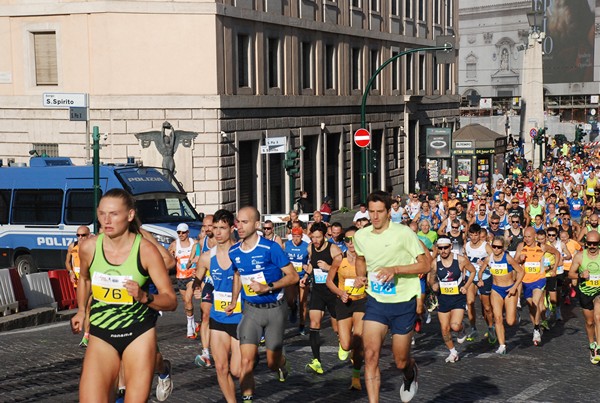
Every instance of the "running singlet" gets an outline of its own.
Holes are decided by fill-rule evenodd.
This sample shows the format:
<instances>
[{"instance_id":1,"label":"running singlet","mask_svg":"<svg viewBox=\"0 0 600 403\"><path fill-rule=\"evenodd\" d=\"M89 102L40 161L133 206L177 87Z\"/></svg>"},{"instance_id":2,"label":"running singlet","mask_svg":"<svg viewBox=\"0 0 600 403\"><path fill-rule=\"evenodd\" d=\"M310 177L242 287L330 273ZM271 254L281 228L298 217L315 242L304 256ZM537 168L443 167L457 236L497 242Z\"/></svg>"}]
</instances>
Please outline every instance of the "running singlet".
<instances>
[{"instance_id":1,"label":"running singlet","mask_svg":"<svg viewBox=\"0 0 600 403\"><path fill-rule=\"evenodd\" d=\"M287 253L288 258L301 278L304 276L305 272L304 267L308 262L308 250L309 244L303 241L301 241L300 245L295 245L291 239L285 243L284 248L286 255Z\"/></svg>"},{"instance_id":2,"label":"running singlet","mask_svg":"<svg viewBox=\"0 0 600 403\"><path fill-rule=\"evenodd\" d=\"M464 279L459 264L457 255L453 253L453 261L448 269L444 266L440 256L437 257L437 263L436 272L440 288L440 293L446 295L460 295L460 289L464 284Z\"/></svg>"},{"instance_id":3,"label":"running singlet","mask_svg":"<svg viewBox=\"0 0 600 403\"><path fill-rule=\"evenodd\" d=\"M184 279L189 278L193 276L195 271L195 265L193 265L188 269L186 269L186 266L189 261L193 245L193 242L189 239L190 245L186 247L182 246L179 239L176 239L176 245L175 256L177 263L176 278L180 279Z\"/></svg>"},{"instance_id":4,"label":"running singlet","mask_svg":"<svg viewBox=\"0 0 600 403\"><path fill-rule=\"evenodd\" d=\"M461 232L458 236L454 236L450 233L447 234L448 238L451 240L452 244L451 248L453 253L454 253L462 255L463 254L464 244L464 240L463 233L461 230Z\"/></svg>"},{"instance_id":5,"label":"running singlet","mask_svg":"<svg viewBox=\"0 0 600 403\"><path fill-rule=\"evenodd\" d=\"M349 299L356 300L362 299L366 297L364 285L359 288L354 287L354 281L357 276L355 270L355 266L350 264L347 258L348 257L344 257L339 267L337 272L338 276L338 288L343 290L349 295Z\"/></svg>"},{"instance_id":6,"label":"running singlet","mask_svg":"<svg viewBox=\"0 0 600 403\"><path fill-rule=\"evenodd\" d=\"M512 266L507 261L507 254L504 252L502 258L497 262L493 260L495 256L491 255L489 260L490 272L493 276L502 276L506 275L510 273L514 270Z\"/></svg>"},{"instance_id":7,"label":"running singlet","mask_svg":"<svg viewBox=\"0 0 600 403\"><path fill-rule=\"evenodd\" d=\"M590 257L587 250L583 250L582 262L579 268L579 274L586 270L590 271L589 272L589 278L584 280L585 279L580 279L579 284L579 289L584 295L588 296L592 296L597 295L600 291L600 257L592 258Z\"/></svg>"},{"instance_id":8,"label":"running singlet","mask_svg":"<svg viewBox=\"0 0 600 403\"><path fill-rule=\"evenodd\" d=\"M322 251L317 251L314 244L310 244L311 252L310 258L310 262L312 269L313 290L318 290L324 292L330 292L326 285L326 281L328 273L328 271L323 270L318 267L318 261L324 261L327 265L331 265L333 263L333 259L331 255L331 243L325 241L325 247Z\"/></svg>"},{"instance_id":9,"label":"running singlet","mask_svg":"<svg viewBox=\"0 0 600 403\"><path fill-rule=\"evenodd\" d=\"M538 204L538 206L534 206L532 203L529 207L529 213L531 217L531 221L532 225L533 225L535 217L538 215L542 215L542 211L543 209L542 205Z\"/></svg>"},{"instance_id":10,"label":"running singlet","mask_svg":"<svg viewBox=\"0 0 600 403\"><path fill-rule=\"evenodd\" d=\"M471 247L471 242L467 243L465 247L465 252L467 257L473 265L475 269L475 275L474 282L477 282L479 280L478 273L480 266L477 262L480 260L484 260L488 255L486 248L487 243L485 240L481 245L476 248ZM490 268L486 268L482 274L482 280L487 280L491 275L489 269ZM470 272L466 274L469 276Z\"/></svg>"},{"instance_id":11,"label":"running singlet","mask_svg":"<svg viewBox=\"0 0 600 403\"><path fill-rule=\"evenodd\" d=\"M510 241L508 246L507 249L509 252L516 252L518 245L523 241L524 237L524 232L522 228L519 228L519 231L517 235L514 234L510 228L508 231L510 237Z\"/></svg>"},{"instance_id":12,"label":"running singlet","mask_svg":"<svg viewBox=\"0 0 600 403\"><path fill-rule=\"evenodd\" d=\"M225 310L231 302L232 295L234 271L232 265L226 269L220 268L217 257L217 247L215 246L210 251L210 269L212 276L214 287L213 295L214 299L210 312L210 317L219 323L232 324L237 324L241 321L242 315L242 309L241 298L239 295L234 312L228 316Z\"/></svg>"},{"instance_id":13,"label":"running singlet","mask_svg":"<svg viewBox=\"0 0 600 403\"><path fill-rule=\"evenodd\" d=\"M489 227L488 218L487 214L486 214L484 219L480 220L478 215L475 216L475 223L477 223L481 228L485 228L486 229Z\"/></svg>"},{"instance_id":14,"label":"running singlet","mask_svg":"<svg viewBox=\"0 0 600 403\"><path fill-rule=\"evenodd\" d=\"M202 253L204 253L210 250L212 250L211 249L208 244L208 236L205 236L202 243L202 247L201 250L199 244L196 244L197 248L196 253L197 251L196 256L198 256ZM210 271L210 267L206 272L204 278L204 282L212 285L213 283Z\"/></svg>"},{"instance_id":15,"label":"running singlet","mask_svg":"<svg viewBox=\"0 0 600 403\"><path fill-rule=\"evenodd\" d=\"M522 249L521 254L526 257L525 261L522 266L524 267L525 275L523 279L523 283L532 283L541 279L545 278L545 274L542 268L542 260L544 253L541 247L536 242L535 246L531 247L524 245Z\"/></svg>"},{"instance_id":16,"label":"running singlet","mask_svg":"<svg viewBox=\"0 0 600 403\"><path fill-rule=\"evenodd\" d=\"M238 271L241 279L243 292L242 299L253 304L260 304L273 303L282 299L284 294L283 288L277 290L272 293L258 294L251 290L250 285L253 281L266 285L275 282L282 278L284 274L281 269L289 265L290 261L284 251L277 243L268 240L263 237L258 237L257 243L251 250L245 251L241 249L241 242L234 245L229 249L229 254L234 270Z\"/></svg>"},{"instance_id":17,"label":"running singlet","mask_svg":"<svg viewBox=\"0 0 600 403\"><path fill-rule=\"evenodd\" d=\"M77 280L79 279L80 269L79 245L80 244L76 240L73 245L73 247L71 251L71 264L73 271L75 275L75 279ZM77 288L77 281L73 282L74 288Z\"/></svg>"},{"instance_id":18,"label":"running singlet","mask_svg":"<svg viewBox=\"0 0 600 403\"><path fill-rule=\"evenodd\" d=\"M126 260L120 265L113 265L106 261L103 250L104 233L97 236L95 253L89 270L91 281L93 297L90 314L90 324L95 327L110 330L125 329L135 323L140 323L148 320L156 321L157 312L146 305L136 301L129 295L123 284L127 280L132 280L138 283L143 291L148 292L149 276L147 272L142 266L140 261L139 248L142 236L137 234L130 253Z\"/></svg>"}]
</instances>

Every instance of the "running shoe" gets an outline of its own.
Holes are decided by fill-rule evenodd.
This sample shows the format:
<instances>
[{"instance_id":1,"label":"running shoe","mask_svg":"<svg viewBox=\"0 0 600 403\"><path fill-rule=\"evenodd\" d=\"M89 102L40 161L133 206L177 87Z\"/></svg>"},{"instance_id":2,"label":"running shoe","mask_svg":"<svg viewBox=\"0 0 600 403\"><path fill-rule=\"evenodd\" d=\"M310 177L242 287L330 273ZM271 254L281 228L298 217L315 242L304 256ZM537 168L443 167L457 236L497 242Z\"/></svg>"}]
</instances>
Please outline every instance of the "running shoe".
<instances>
[{"instance_id":1,"label":"running shoe","mask_svg":"<svg viewBox=\"0 0 600 403\"><path fill-rule=\"evenodd\" d=\"M560 307L558 307L555 312L555 317L556 321L562 321L562 315Z\"/></svg>"},{"instance_id":2,"label":"running shoe","mask_svg":"<svg viewBox=\"0 0 600 403\"><path fill-rule=\"evenodd\" d=\"M317 374L323 374L324 372L320 362L318 359L314 358L309 364L307 364L305 368L307 371L310 370L316 373Z\"/></svg>"},{"instance_id":3,"label":"running shoe","mask_svg":"<svg viewBox=\"0 0 600 403\"><path fill-rule=\"evenodd\" d=\"M197 337L197 333L196 329L199 329L199 327L192 325L191 327L189 323L188 322L187 329L187 335L186 337L191 340L195 340Z\"/></svg>"},{"instance_id":4,"label":"running shoe","mask_svg":"<svg viewBox=\"0 0 600 403\"><path fill-rule=\"evenodd\" d=\"M265 337L266 336L262 335L259 342L259 346L264 346L266 342Z\"/></svg>"},{"instance_id":5,"label":"running shoe","mask_svg":"<svg viewBox=\"0 0 600 403\"><path fill-rule=\"evenodd\" d=\"M488 331L488 337L487 337L489 344L493 345L494 344L497 342L497 337L496 333L495 328L493 325Z\"/></svg>"},{"instance_id":6,"label":"running shoe","mask_svg":"<svg viewBox=\"0 0 600 403\"><path fill-rule=\"evenodd\" d=\"M590 362L595 365L599 363L600 361L599 351L598 350L597 345L594 341L594 343L590 343L590 347L589 345L590 351Z\"/></svg>"},{"instance_id":7,"label":"running shoe","mask_svg":"<svg viewBox=\"0 0 600 403\"><path fill-rule=\"evenodd\" d=\"M535 346L539 346L541 343L541 334L539 330L534 329L533 334L533 336L532 340Z\"/></svg>"},{"instance_id":8,"label":"running shoe","mask_svg":"<svg viewBox=\"0 0 600 403\"><path fill-rule=\"evenodd\" d=\"M470 332L467 335L466 340L469 341L473 341L477 338L478 334L478 331L474 328L472 328Z\"/></svg>"},{"instance_id":9,"label":"running shoe","mask_svg":"<svg viewBox=\"0 0 600 403\"><path fill-rule=\"evenodd\" d=\"M289 362L285 356L284 355L285 362L283 367L282 368L278 368L278 380L281 382L285 382L289 374L290 367Z\"/></svg>"},{"instance_id":10,"label":"running shoe","mask_svg":"<svg viewBox=\"0 0 600 403\"><path fill-rule=\"evenodd\" d=\"M411 341L411 346L415 346L416 342L415 337L413 334Z\"/></svg>"},{"instance_id":11,"label":"running shoe","mask_svg":"<svg viewBox=\"0 0 600 403\"><path fill-rule=\"evenodd\" d=\"M86 348L88 345L89 340L88 338L84 336L80 342L79 345L79 347Z\"/></svg>"},{"instance_id":12,"label":"running shoe","mask_svg":"<svg viewBox=\"0 0 600 403\"><path fill-rule=\"evenodd\" d=\"M517 300L517 308L520 309L522 308L521 302L521 298L519 297Z\"/></svg>"},{"instance_id":13,"label":"running shoe","mask_svg":"<svg viewBox=\"0 0 600 403\"><path fill-rule=\"evenodd\" d=\"M495 352L496 354L505 355L507 354L506 345L500 345L496 351Z\"/></svg>"},{"instance_id":14,"label":"running shoe","mask_svg":"<svg viewBox=\"0 0 600 403\"><path fill-rule=\"evenodd\" d=\"M439 305L437 296L433 293L429 293L426 297L425 302L426 309L430 312L434 311L438 306Z\"/></svg>"},{"instance_id":15,"label":"running shoe","mask_svg":"<svg viewBox=\"0 0 600 403\"><path fill-rule=\"evenodd\" d=\"M460 344L464 343L467 338L466 332L465 331L463 326L463 329L458 332L457 335L457 342Z\"/></svg>"},{"instance_id":16,"label":"running shoe","mask_svg":"<svg viewBox=\"0 0 600 403\"><path fill-rule=\"evenodd\" d=\"M116 398L115 403L124 403L125 399L125 389L119 389L117 393L117 397Z\"/></svg>"},{"instance_id":17,"label":"running shoe","mask_svg":"<svg viewBox=\"0 0 600 403\"><path fill-rule=\"evenodd\" d=\"M546 330L550 330L550 328L549 324L547 320L541 320L540 324L542 328L543 327Z\"/></svg>"},{"instance_id":18,"label":"running shoe","mask_svg":"<svg viewBox=\"0 0 600 403\"><path fill-rule=\"evenodd\" d=\"M350 351L347 351L342 348L340 343L338 351L338 357L340 361L346 361L350 355Z\"/></svg>"},{"instance_id":19,"label":"running shoe","mask_svg":"<svg viewBox=\"0 0 600 403\"><path fill-rule=\"evenodd\" d=\"M426 315L427 315L426 318L425 322L426 324L430 324L432 320L432 317L430 312L428 311Z\"/></svg>"},{"instance_id":20,"label":"running shoe","mask_svg":"<svg viewBox=\"0 0 600 403\"><path fill-rule=\"evenodd\" d=\"M303 336L306 336L307 334L306 329L304 325L299 325L299 334Z\"/></svg>"},{"instance_id":21,"label":"running shoe","mask_svg":"<svg viewBox=\"0 0 600 403\"><path fill-rule=\"evenodd\" d=\"M205 354L200 354L196 356L195 361L194 361L197 366L200 367L208 368L212 366L212 364L209 356Z\"/></svg>"},{"instance_id":22,"label":"running shoe","mask_svg":"<svg viewBox=\"0 0 600 403\"><path fill-rule=\"evenodd\" d=\"M416 323L415 321L414 329L416 333L421 333L422 327L422 322L421 318L417 318Z\"/></svg>"},{"instance_id":23,"label":"running shoe","mask_svg":"<svg viewBox=\"0 0 600 403\"><path fill-rule=\"evenodd\" d=\"M570 294L570 298L575 298L577 294L576 291L577 290L573 287L571 287Z\"/></svg>"},{"instance_id":24,"label":"running shoe","mask_svg":"<svg viewBox=\"0 0 600 403\"><path fill-rule=\"evenodd\" d=\"M418 390L418 368L416 363L414 363L414 367L413 374L414 374L413 379L409 381L403 376L403 383L400 389L400 396L402 402L409 402L413 399L416 394Z\"/></svg>"},{"instance_id":25,"label":"running shoe","mask_svg":"<svg viewBox=\"0 0 600 403\"><path fill-rule=\"evenodd\" d=\"M355 377L353 376L351 381L350 390L358 390L358 391L362 390L362 386L361 384L360 377Z\"/></svg>"},{"instance_id":26,"label":"running shoe","mask_svg":"<svg viewBox=\"0 0 600 403\"><path fill-rule=\"evenodd\" d=\"M173 388L173 383L171 377L171 364L169 360L164 360L166 375L159 375L156 390L156 396L158 401L165 401L169 397L172 392Z\"/></svg>"},{"instance_id":27,"label":"running shoe","mask_svg":"<svg viewBox=\"0 0 600 403\"><path fill-rule=\"evenodd\" d=\"M459 355L452 352L451 351L449 355L445 360L445 362L448 363L453 363L459 361Z\"/></svg>"}]
</instances>

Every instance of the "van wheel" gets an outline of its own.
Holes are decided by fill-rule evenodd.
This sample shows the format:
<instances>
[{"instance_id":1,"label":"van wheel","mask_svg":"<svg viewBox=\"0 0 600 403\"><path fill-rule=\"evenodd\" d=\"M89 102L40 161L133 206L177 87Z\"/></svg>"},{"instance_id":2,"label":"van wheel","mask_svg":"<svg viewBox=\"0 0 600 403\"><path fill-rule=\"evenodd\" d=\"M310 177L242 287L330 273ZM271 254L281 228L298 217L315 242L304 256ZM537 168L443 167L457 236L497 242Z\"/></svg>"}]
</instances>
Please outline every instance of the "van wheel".
<instances>
[{"instance_id":1,"label":"van wheel","mask_svg":"<svg viewBox=\"0 0 600 403\"><path fill-rule=\"evenodd\" d=\"M22 277L28 274L37 273L37 267L35 264L31 255L22 255L17 257L15 261L15 265L18 273Z\"/></svg>"}]
</instances>

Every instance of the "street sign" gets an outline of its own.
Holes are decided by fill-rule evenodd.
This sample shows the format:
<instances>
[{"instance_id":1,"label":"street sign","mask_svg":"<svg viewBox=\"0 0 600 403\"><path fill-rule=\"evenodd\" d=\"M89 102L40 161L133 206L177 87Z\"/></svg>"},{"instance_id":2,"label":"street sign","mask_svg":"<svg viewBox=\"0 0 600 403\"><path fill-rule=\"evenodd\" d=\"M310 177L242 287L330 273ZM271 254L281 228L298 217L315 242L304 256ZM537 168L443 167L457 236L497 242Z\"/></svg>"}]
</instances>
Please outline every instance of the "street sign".
<instances>
[{"instance_id":1,"label":"street sign","mask_svg":"<svg viewBox=\"0 0 600 403\"><path fill-rule=\"evenodd\" d=\"M537 134L537 130L534 128L532 128L529 133L531 137L531 138L535 138Z\"/></svg>"},{"instance_id":2,"label":"street sign","mask_svg":"<svg viewBox=\"0 0 600 403\"><path fill-rule=\"evenodd\" d=\"M369 146L371 139L371 135L370 133L367 129L361 128L354 133L354 141L357 146L363 148Z\"/></svg>"},{"instance_id":3,"label":"street sign","mask_svg":"<svg viewBox=\"0 0 600 403\"><path fill-rule=\"evenodd\" d=\"M286 147L286 137L274 137L270 138L265 138L265 145L261 145L261 154L285 153Z\"/></svg>"},{"instance_id":4,"label":"street sign","mask_svg":"<svg viewBox=\"0 0 600 403\"><path fill-rule=\"evenodd\" d=\"M69 108L70 114L70 121L87 121L87 108L85 107L71 107Z\"/></svg>"},{"instance_id":5,"label":"street sign","mask_svg":"<svg viewBox=\"0 0 600 403\"><path fill-rule=\"evenodd\" d=\"M43 93L43 106L46 107L60 108L79 107L87 107L86 97L86 93Z\"/></svg>"}]
</instances>

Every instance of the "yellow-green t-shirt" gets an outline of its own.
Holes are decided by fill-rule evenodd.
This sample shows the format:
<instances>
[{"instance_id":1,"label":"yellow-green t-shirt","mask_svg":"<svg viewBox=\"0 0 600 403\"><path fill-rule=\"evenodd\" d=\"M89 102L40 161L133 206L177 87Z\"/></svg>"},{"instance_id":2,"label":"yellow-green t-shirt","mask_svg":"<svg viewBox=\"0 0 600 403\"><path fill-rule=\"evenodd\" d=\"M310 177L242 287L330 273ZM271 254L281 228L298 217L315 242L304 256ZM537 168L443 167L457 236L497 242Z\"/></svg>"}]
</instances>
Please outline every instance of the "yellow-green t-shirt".
<instances>
[{"instance_id":1,"label":"yellow-green t-shirt","mask_svg":"<svg viewBox=\"0 0 600 403\"><path fill-rule=\"evenodd\" d=\"M424 253L416 234L407 226L390 222L389 227L382 233L373 233L373 226L369 226L358 231L354 237L354 246L358 256L364 256L366 261L368 282L367 293L380 303L395 303L408 301L421 294L421 288L418 274L402 275L396 275L393 282L383 283L375 278L380 268L386 267L407 265L415 263L417 256Z\"/></svg>"}]
</instances>

